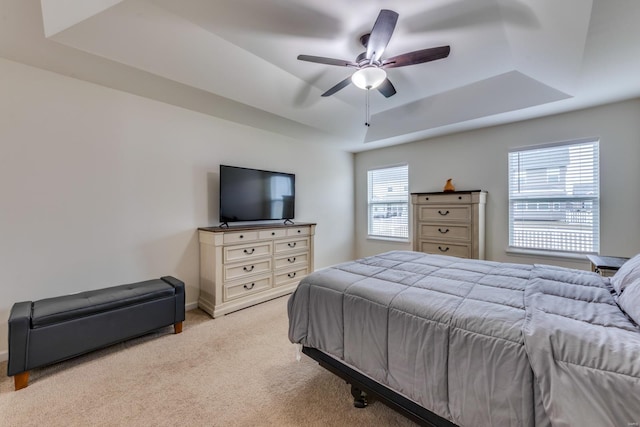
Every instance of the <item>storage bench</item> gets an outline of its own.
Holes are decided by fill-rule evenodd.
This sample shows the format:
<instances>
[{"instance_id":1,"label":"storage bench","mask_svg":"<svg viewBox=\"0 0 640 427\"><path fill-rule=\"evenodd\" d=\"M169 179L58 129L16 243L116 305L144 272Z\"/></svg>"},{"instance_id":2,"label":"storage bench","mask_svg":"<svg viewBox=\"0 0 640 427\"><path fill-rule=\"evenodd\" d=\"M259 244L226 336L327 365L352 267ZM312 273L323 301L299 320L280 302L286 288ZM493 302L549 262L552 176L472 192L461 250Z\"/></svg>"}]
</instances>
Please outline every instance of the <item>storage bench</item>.
<instances>
[{"instance_id":1,"label":"storage bench","mask_svg":"<svg viewBox=\"0 0 640 427\"><path fill-rule=\"evenodd\" d=\"M159 279L95 290L36 301L19 302L13 305L9 318L9 354L7 374L14 377L15 390L28 386L29 370L54 363L145 334L160 328L173 325L176 334L181 332L185 314L184 282L170 276Z\"/></svg>"}]
</instances>

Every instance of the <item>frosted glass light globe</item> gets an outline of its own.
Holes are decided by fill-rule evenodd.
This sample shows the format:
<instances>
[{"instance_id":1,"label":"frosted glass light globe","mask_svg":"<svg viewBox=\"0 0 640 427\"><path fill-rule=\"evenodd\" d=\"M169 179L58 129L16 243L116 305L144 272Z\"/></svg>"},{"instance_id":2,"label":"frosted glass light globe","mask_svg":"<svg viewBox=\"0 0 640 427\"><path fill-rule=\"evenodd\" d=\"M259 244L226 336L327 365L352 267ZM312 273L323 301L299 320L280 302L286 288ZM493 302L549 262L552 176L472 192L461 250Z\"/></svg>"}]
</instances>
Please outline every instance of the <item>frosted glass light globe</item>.
<instances>
[{"instance_id":1,"label":"frosted glass light globe","mask_svg":"<svg viewBox=\"0 0 640 427\"><path fill-rule=\"evenodd\" d=\"M359 70L354 73L351 78L352 82L359 88L364 89L372 89L378 87L386 78L386 73L383 69L375 67L367 67Z\"/></svg>"}]
</instances>

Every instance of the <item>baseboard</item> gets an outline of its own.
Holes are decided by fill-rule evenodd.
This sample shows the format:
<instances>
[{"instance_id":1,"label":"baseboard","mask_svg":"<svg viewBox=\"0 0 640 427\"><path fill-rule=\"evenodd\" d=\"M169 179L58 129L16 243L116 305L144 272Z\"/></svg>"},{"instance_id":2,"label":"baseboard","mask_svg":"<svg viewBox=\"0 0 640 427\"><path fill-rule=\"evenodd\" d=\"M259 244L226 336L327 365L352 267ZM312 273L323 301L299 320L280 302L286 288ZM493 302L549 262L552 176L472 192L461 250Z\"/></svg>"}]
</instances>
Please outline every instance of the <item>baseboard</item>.
<instances>
[{"instance_id":1,"label":"baseboard","mask_svg":"<svg viewBox=\"0 0 640 427\"><path fill-rule=\"evenodd\" d=\"M7 361L8 359L8 351L4 351L0 352L0 362Z\"/></svg>"}]
</instances>

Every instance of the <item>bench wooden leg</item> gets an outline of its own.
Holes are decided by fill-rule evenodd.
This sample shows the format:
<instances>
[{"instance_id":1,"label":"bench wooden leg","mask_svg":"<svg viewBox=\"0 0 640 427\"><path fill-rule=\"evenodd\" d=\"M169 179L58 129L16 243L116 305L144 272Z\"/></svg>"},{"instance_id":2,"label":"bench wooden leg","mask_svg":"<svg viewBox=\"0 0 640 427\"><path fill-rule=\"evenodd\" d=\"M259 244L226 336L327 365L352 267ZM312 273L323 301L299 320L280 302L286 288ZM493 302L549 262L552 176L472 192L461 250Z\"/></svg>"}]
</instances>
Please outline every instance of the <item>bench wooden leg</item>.
<instances>
[{"instance_id":1,"label":"bench wooden leg","mask_svg":"<svg viewBox=\"0 0 640 427\"><path fill-rule=\"evenodd\" d=\"M174 324L174 330L175 334L178 334L182 332L182 322L179 322Z\"/></svg>"},{"instance_id":2,"label":"bench wooden leg","mask_svg":"<svg viewBox=\"0 0 640 427\"><path fill-rule=\"evenodd\" d=\"M15 389L16 391L24 388L28 386L29 372L25 371L14 376L14 383Z\"/></svg>"}]
</instances>

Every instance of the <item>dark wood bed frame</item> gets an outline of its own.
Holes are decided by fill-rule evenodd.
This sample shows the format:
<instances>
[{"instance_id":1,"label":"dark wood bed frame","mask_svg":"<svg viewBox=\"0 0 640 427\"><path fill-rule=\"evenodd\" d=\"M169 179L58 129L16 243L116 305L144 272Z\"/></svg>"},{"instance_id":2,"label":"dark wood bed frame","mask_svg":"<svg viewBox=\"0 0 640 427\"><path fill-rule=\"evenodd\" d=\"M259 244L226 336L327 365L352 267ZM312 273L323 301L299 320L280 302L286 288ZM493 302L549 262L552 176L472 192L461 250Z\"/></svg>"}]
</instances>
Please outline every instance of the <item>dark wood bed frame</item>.
<instances>
[{"instance_id":1,"label":"dark wood bed frame","mask_svg":"<svg viewBox=\"0 0 640 427\"><path fill-rule=\"evenodd\" d=\"M309 347L303 347L302 352L319 363L319 365L342 378L351 385L351 393L354 398L354 406L361 408L367 406L367 399L373 398L383 403L421 425L432 427L457 427L453 423L435 414L384 385L357 371L342 362L319 350Z\"/></svg>"}]
</instances>

